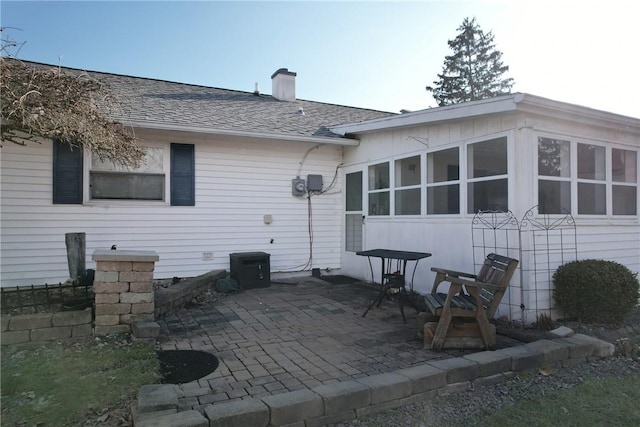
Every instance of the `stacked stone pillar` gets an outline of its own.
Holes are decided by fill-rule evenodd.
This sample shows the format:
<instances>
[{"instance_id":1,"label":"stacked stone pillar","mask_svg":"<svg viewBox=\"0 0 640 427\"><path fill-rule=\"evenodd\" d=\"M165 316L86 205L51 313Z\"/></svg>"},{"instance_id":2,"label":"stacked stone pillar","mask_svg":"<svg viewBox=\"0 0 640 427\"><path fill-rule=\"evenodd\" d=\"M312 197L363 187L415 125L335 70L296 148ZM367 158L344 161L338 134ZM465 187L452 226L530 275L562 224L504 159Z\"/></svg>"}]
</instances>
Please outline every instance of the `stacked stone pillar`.
<instances>
[{"instance_id":1,"label":"stacked stone pillar","mask_svg":"<svg viewBox=\"0 0 640 427\"><path fill-rule=\"evenodd\" d=\"M154 320L154 307L153 274L155 263L160 258L155 251L109 250L95 250L91 258L96 262L96 268L94 284L95 306L94 335L101 335L123 333L130 333L134 322Z\"/></svg>"}]
</instances>

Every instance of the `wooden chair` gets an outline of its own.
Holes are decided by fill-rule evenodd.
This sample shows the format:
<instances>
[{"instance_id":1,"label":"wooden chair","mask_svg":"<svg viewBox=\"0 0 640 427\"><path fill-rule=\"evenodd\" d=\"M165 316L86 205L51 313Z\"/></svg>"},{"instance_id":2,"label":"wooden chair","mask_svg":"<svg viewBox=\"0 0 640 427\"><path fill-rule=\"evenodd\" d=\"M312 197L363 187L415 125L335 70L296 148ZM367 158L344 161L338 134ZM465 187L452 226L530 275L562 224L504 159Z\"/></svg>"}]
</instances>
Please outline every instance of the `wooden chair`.
<instances>
[{"instance_id":1,"label":"wooden chair","mask_svg":"<svg viewBox=\"0 0 640 427\"><path fill-rule=\"evenodd\" d=\"M495 327L488 322L493 318L518 264L518 260L492 253L486 257L482 267L477 275L439 268L430 269L437 273L431 293L425 296L425 302L429 311L438 318L438 322L425 324L424 332L425 346L430 343L432 349L439 350L443 348L492 348L496 345ZM450 287L448 293L437 293L437 287L444 282L450 282Z\"/></svg>"}]
</instances>

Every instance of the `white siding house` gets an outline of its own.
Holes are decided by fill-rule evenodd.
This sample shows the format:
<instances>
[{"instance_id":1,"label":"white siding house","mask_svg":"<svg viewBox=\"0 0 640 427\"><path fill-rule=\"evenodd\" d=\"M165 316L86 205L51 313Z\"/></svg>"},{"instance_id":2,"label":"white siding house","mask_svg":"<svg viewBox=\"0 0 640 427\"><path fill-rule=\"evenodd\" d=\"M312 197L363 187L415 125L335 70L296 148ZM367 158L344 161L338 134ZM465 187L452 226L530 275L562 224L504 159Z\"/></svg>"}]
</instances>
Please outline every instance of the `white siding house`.
<instances>
[{"instance_id":1,"label":"white siding house","mask_svg":"<svg viewBox=\"0 0 640 427\"><path fill-rule=\"evenodd\" d=\"M131 127L148 154L147 162L139 170L121 170L53 140L21 146L4 141L0 153L0 286L54 283L68 279L65 233L86 232L87 254L106 248L153 250L160 254L155 273L156 278L194 276L213 269L228 269L230 252L269 252L273 275L308 274L312 267L371 281L369 261L355 252L379 247L433 253L432 257L422 260L410 282L417 292L429 292L434 276L430 268L436 266L473 272L488 252L499 252L521 261L499 314L530 323L553 309L551 277L558 265L575 259L596 258L618 261L635 272L640 271L640 120L520 93L496 98L396 115L391 113L299 100L295 96L295 73L280 68L273 76L273 96L103 73L89 73L112 87L123 108L113 118ZM322 176L321 189L294 196L292 180ZM510 220L498 227L484 226L481 219L503 215Z\"/></svg>"},{"instance_id":2,"label":"white siding house","mask_svg":"<svg viewBox=\"0 0 640 427\"><path fill-rule=\"evenodd\" d=\"M345 217L346 240L350 242L343 253L342 273L361 277L371 276L369 264L354 253L361 249L383 248L430 252L434 256L419 262L413 282L414 288L423 294L431 289L434 276L429 267L435 266L473 272L487 253L497 251L520 260L520 273L516 274L499 314L531 323L541 311L547 312L553 307L551 283L552 272L564 262L588 258L608 259L622 263L635 272L640 271L639 170L640 152L640 120L585 108L525 94L515 94L497 98L426 110L349 125L333 127L334 132L359 138L359 146L345 148L344 169L349 179L361 181L362 203L350 208L348 187ZM502 228L477 230L473 221L479 211L497 211L508 212L515 221ZM543 231L533 227L531 222L547 222ZM568 227L556 230L556 222Z\"/></svg>"},{"instance_id":3,"label":"white siding house","mask_svg":"<svg viewBox=\"0 0 640 427\"><path fill-rule=\"evenodd\" d=\"M269 254L272 274L309 272L313 268L336 270L340 268L342 220L342 191L339 171L343 146L356 145L357 141L330 133L324 126L385 116L391 113L295 100L295 74L283 69L273 75L273 94L278 93L281 99L272 96L100 73L91 74L109 84L122 101L123 110L117 119L133 127L139 143L148 148L148 159L143 167L135 171L123 171L92 158L91 153L70 152L67 145L50 141L30 142L25 146L3 141L1 152L1 267L1 285L8 286L53 283L69 278L64 233L86 232L87 268L94 268L90 255L96 249L111 248L156 251L160 258L155 271L156 278L196 276L213 269L229 269L229 254L236 252L265 252ZM292 179L306 179L309 174L322 176L322 190L292 196ZM173 175L184 166L175 162L173 148L177 144L188 149L191 176L181 178ZM187 198L176 202L173 191L179 189L177 196ZM69 171L65 159L74 164Z\"/></svg>"}]
</instances>

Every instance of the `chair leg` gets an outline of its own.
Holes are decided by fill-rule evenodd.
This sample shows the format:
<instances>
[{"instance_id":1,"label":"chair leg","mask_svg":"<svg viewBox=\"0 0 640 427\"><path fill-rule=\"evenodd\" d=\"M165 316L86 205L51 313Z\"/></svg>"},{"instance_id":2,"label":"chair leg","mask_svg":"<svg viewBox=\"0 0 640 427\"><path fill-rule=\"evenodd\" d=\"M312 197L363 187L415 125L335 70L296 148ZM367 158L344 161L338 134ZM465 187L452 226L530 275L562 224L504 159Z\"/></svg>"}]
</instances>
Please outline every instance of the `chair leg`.
<instances>
[{"instance_id":1,"label":"chair leg","mask_svg":"<svg viewBox=\"0 0 640 427\"><path fill-rule=\"evenodd\" d=\"M449 288L448 294L440 315L440 320L435 332L432 344L432 349L438 350L442 350L444 345L448 330L453 318L451 311L451 302L454 296L460 292L462 288L460 284L452 283Z\"/></svg>"},{"instance_id":2,"label":"chair leg","mask_svg":"<svg viewBox=\"0 0 640 427\"><path fill-rule=\"evenodd\" d=\"M452 320L452 316L449 310L444 310L441 315L432 341L432 349L437 350L442 350L445 342L448 330Z\"/></svg>"},{"instance_id":3,"label":"chair leg","mask_svg":"<svg viewBox=\"0 0 640 427\"><path fill-rule=\"evenodd\" d=\"M489 322L484 311L475 318L478 323L486 349L489 349L494 347L496 343L496 338L494 333L492 333L491 327Z\"/></svg>"},{"instance_id":4,"label":"chair leg","mask_svg":"<svg viewBox=\"0 0 640 427\"><path fill-rule=\"evenodd\" d=\"M496 338L494 333L493 333L485 311L482 305L478 305L476 310L475 319L479 327L483 340L486 350L494 347L496 343ZM473 296L478 303L479 304L480 300L479 295L477 289L468 289L469 293Z\"/></svg>"}]
</instances>

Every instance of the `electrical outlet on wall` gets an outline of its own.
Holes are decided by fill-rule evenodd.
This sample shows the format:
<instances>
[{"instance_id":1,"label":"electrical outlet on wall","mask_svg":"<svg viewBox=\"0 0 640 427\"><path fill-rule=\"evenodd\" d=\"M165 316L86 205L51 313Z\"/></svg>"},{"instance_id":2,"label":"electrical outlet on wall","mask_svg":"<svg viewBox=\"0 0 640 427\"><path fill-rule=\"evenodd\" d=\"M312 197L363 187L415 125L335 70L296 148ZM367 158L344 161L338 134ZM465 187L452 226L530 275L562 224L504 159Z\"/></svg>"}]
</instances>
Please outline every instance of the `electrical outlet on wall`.
<instances>
[{"instance_id":1,"label":"electrical outlet on wall","mask_svg":"<svg viewBox=\"0 0 640 427\"><path fill-rule=\"evenodd\" d=\"M209 261L213 259L213 252L203 252L202 255L202 260L205 261Z\"/></svg>"}]
</instances>

